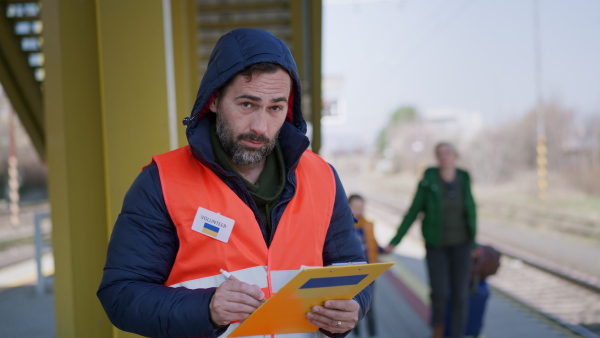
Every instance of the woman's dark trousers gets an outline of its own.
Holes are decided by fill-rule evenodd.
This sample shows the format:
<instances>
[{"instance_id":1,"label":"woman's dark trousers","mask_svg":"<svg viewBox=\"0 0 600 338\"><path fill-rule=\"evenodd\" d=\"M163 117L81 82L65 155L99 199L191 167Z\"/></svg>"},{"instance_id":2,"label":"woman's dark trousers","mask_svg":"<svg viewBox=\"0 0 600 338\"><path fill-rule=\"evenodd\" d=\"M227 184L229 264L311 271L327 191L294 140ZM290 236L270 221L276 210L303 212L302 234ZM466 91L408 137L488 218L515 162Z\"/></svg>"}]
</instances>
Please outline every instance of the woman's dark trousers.
<instances>
[{"instance_id":1,"label":"woman's dark trousers","mask_svg":"<svg viewBox=\"0 0 600 338\"><path fill-rule=\"evenodd\" d=\"M462 337L466 323L469 291L469 284L471 264L471 256L472 242L467 242L462 244L437 248L429 246L426 247L426 258L431 289L431 304L432 316L431 320L433 326L445 323L445 313L447 306L448 297L451 297L450 314L450 338L457 338Z\"/></svg>"}]
</instances>

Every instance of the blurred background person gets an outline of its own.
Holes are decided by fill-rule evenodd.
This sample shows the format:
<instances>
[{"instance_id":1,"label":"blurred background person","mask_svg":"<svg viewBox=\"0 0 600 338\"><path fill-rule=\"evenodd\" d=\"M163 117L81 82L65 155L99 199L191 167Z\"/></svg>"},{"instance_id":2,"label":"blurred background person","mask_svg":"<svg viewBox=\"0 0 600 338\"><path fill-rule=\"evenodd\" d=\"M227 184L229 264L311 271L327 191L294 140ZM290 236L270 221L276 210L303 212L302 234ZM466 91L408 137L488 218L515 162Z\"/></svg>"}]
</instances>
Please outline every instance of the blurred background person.
<instances>
[{"instance_id":1,"label":"blurred background person","mask_svg":"<svg viewBox=\"0 0 600 338\"><path fill-rule=\"evenodd\" d=\"M355 231L363 246L368 263L378 263L379 247L375 239L373 223L367 220L364 216L364 212L365 200L360 194L351 194L348 199L349 204L356 220L355 225ZM377 335L374 310L374 304L372 299L370 311L366 315L366 319L369 337L373 338L378 336ZM358 322L353 331L356 335L360 337L360 331L359 327L365 327Z\"/></svg>"},{"instance_id":2,"label":"blurred background person","mask_svg":"<svg viewBox=\"0 0 600 338\"><path fill-rule=\"evenodd\" d=\"M422 231L426 247L426 259L431 290L431 323L433 327L433 338L440 338L444 336L445 323L445 312L449 295L450 297L450 337L454 338L462 336L466 322L471 261L471 253L476 233L476 208L470 185L470 176L467 172L456 167L458 154L454 146L447 142L441 142L435 146L435 155L438 163L437 167L428 168L419 184L412 203L397 232L384 252L391 253L396 245L400 242L420 213L423 212Z\"/></svg>"}]
</instances>

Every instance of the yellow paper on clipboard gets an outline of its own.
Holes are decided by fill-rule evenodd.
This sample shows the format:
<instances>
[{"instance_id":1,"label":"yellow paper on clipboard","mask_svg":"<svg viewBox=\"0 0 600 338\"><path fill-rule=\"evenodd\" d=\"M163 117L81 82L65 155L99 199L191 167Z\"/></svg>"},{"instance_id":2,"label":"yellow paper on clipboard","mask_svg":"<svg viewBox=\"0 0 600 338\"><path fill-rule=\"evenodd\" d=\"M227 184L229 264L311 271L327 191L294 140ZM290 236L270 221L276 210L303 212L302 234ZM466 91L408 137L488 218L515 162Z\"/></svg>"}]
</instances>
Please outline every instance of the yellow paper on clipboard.
<instances>
[{"instance_id":1,"label":"yellow paper on clipboard","mask_svg":"<svg viewBox=\"0 0 600 338\"><path fill-rule=\"evenodd\" d=\"M314 305L321 305L328 300L347 300L351 299L395 263L376 263L368 264L350 265L308 268L300 272L245 320L228 337L240 337L257 335L311 332L315 332L318 328L307 320L306 315Z\"/></svg>"}]
</instances>

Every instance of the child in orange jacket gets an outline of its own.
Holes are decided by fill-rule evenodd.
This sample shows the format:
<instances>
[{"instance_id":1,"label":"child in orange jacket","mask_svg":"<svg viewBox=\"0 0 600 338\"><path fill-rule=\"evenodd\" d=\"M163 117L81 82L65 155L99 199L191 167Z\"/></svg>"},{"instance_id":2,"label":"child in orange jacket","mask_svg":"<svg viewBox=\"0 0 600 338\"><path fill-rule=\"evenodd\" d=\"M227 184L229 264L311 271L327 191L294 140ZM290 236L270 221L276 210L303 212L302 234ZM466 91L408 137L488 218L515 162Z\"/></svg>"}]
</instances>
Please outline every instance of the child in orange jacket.
<instances>
[{"instance_id":1,"label":"child in orange jacket","mask_svg":"<svg viewBox=\"0 0 600 338\"><path fill-rule=\"evenodd\" d=\"M368 263L378 263L378 255L381 250L375 239L373 223L364 218L364 206L365 202L363 196L356 194L352 194L348 199L349 204L355 218L355 230L363 246ZM376 337L376 328L374 310L373 299L372 301L370 311L365 315L369 332L369 337ZM359 335L358 323L354 329L355 334Z\"/></svg>"}]
</instances>

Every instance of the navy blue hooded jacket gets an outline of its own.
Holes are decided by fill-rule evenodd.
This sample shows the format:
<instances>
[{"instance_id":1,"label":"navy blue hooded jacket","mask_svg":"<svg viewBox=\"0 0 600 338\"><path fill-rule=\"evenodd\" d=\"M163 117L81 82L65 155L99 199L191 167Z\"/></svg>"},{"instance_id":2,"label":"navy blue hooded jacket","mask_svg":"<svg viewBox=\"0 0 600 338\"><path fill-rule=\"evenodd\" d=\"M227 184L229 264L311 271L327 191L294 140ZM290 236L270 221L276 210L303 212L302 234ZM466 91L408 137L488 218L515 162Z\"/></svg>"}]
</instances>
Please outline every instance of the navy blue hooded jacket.
<instances>
[{"instance_id":1,"label":"navy blue hooded jacket","mask_svg":"<svg viewBox=\"0 0 600 338\"><path fill-rule=\"evenodd\" d=\"M185 288L172 288L164 285L173 266L179 245L177 234L164 202L158 171L156 164L152 164L143 170L133 183L125 197L122 209L114 227L109 244L103 278L97 294L111 322L120 329L151 337L216 337L225 330L216 331L209 319L209 304L215 288L190 290ZM295 169L302 154L308 147L309 141L306 135L306 124L301 113L301 88L296 66L289 49L283 42L268 32L256 29L238 29L227 34L220 39L212 52L207 69L200 86L190 119L186 119L188 140L195 158L213 171L253 210L267 244L272 240L267 235L255 203L239 177L216 164L209 137L209 130L215 115L207 109L209 100L215 92L242 70L255 63L264 62L276 63L288 71L292 79L294 95L292 110L293 121L285 121L279 136L288 178L282 196L273 211L272 217L273 235L288 203L295 193ZM365 261L361 246L353 230L353 218L340 180L334 170L337 187L335 204L323 251L323 261L325 265L340 263ZM368 287L355 298L361 306L360 317L369 309L372 289ZM189 185L198 184L190 177Z\"/></svg>"}]
</instances>

